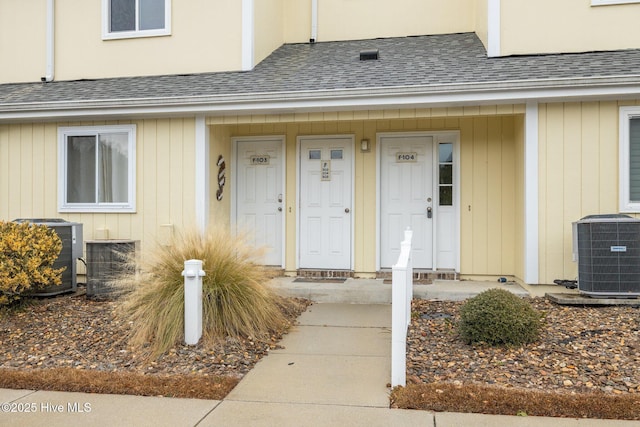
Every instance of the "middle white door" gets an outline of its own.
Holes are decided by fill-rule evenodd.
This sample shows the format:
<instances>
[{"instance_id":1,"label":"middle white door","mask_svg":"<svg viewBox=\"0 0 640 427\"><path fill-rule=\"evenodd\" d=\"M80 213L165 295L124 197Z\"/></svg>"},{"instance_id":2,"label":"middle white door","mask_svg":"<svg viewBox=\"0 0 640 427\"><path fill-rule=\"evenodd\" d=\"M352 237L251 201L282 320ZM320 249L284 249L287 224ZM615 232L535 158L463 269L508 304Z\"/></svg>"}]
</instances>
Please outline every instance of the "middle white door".
<instances>
[{"instance_id":1,"label":"middle white door","mask_svg":"<svg viewBox=\"0 0 640 427\"><path fill-rule=\"evenodd\" d=\"M336 137L300 137L299 234L299 268L350 270L352 257L351 253L352 245L352 157L353 137L340 136Z\"/></svg>"}]
</instances>

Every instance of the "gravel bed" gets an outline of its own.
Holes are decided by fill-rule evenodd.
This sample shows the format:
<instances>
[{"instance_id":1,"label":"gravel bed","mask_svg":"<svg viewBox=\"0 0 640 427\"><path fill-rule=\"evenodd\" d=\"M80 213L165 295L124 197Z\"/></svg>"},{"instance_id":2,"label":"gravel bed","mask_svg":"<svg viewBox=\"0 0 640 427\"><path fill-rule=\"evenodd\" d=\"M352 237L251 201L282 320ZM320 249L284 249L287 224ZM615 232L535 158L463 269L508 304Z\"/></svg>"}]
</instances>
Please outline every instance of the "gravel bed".
<instances>
[{"instance_id":1,"label":"gravel bed","mask_svg":"<svg viewBox=\"0 0 640 427\"><path fill-rule=\"evenodd\" d=\"M632 307L578 307L560 306L541 298L529 299L535 308L545 313L545 325L539 342L516 348L465 345L457 336L455 327L461 302L413 300L413 320L409 328L407 370L408 381L416 383L446 382L459 385L467 383L492 384L507 387L578 393L600 390L612 394L640 393L640 309ZM178 345L155 361L146 360L143 352L128 345L126 336L132 325L119 321L114 314L117 302L89 300L82 296L66 296L41 300L9 315L0 311L0 368L27 370L59 367L103 371L131 372L161 375L180 374L242 376L250 370L258 360L275 348L285 331L279 332L266 341L229 339L213 347ZM295 322L298 313L289 313L291 323Z\"/></svg>"},{"instance_id":2,"label":"gravel bed","mask_svg":"<svg viewBox=\"0 0 640 427\"><path fill-rule=\"evenodd\" d=\"M8 315L0 313L0 367L24 370L61 367L105 371L131 372L162 375L181 374L219 375L241 377L251 369L256 362L271 350L279 347L278 342L286 331L280 331L265 341L246 339L228 339L214 346L176 346L153 362L144 357L145 350L129 346L126 337L133 325L121 321L115 316L116 302L91 300L81 295L43 299ZM287 313L292 324L300 312ZM307 301L302 303L301 310L305 309Z\"/></svg>"},{"instance_id":3,"label":"gravel bed","mask_svg":"<svg viewBox=\"0 0 640 427\"><path fill-rule=\"evenodd\" d=\"M612 394L640 393L640 308L624 306L561 306L542 298L528 299L536 309L544 313L545 323L539 342L516 348L466 345L458 338L455 327L461 302L413 300L413 319L409 328L407 371L408 381L416 383L442 382L458 384L472 383L493 384L508 387L572 393L582 393L600 390Z\"/></svg>"}]
</instances>

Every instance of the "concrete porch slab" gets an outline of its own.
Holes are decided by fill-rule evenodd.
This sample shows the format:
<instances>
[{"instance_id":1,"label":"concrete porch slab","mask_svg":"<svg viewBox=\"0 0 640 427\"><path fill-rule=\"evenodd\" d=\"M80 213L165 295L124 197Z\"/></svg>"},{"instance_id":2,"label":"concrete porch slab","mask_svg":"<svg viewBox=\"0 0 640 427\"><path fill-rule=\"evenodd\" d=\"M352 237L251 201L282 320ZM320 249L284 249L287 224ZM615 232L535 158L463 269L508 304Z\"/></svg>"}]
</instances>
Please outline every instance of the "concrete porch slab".
<instances>
[{"instance_id":1,"label":"concrete porch slab","mask_svg":"<svg viewBox=\"0 0 640 427\"><path fill-rule=\"evenodd\" d=\"M414 285L414 297L422 299L431 299L455 301L459 301L467 299L487 290L495 288L503 289L511 292L521 297L526 297L530 294L519 285L513 282L508 282L504 283L498 282L472 281L454 281L438 280L430 285Z\"/></svg>"}]
</instances>

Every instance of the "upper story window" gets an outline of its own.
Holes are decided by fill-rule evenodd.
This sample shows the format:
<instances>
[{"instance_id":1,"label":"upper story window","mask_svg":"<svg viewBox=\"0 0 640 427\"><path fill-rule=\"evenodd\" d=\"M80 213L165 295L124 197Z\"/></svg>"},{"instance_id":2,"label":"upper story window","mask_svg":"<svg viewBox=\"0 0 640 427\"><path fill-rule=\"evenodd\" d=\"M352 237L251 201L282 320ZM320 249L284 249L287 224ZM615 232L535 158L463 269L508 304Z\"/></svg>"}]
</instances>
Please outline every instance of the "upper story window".
<instances>
[{"instance_id":1,"label":"upper story window","mask_svg":"<svg viewBox=\"0 0 640 427\"><path fill-rule=\"evenodd\" d=\"M59 143L59 170L58 195L60 212L135 212L135 125L61 127L58 131Z\"/></svg>"},{"instance_id":2,"label":"upper story window","mask_svg":"<svg viewBox=\"0 0 640 427\"><path fill-rule=\"evenodd\" d=\"M102 0L103 10L103 39L110 39L144 37L168 35L171 33L170 23L171 21L171 0Z\"/></svg>"},{"instance_id":3,"label":"upper story window","mask_svg":"<svg viewBox=\"0 0 640 427\"><path fill-rule=\"evenodd\" d=\"M620 212L640 212L640 106L637 107L621 107L620 112L619 151L620 158L619 165L620 181L619 185L620 191Z\"/></svg>"}]
</instances>

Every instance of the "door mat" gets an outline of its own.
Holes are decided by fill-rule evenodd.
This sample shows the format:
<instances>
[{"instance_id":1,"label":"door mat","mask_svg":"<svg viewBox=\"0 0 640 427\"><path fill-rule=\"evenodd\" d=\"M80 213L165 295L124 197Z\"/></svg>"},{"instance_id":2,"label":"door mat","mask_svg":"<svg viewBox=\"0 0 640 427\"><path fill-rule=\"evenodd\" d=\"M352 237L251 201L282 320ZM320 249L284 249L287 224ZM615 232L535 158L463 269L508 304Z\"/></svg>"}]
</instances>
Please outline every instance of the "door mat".
<instances>
[{"instance_id":1,"label":"door mat","mask_svg":"<svg viewBox=\"0 0 640 427\"><path fill-rule=\"evenodd\" d=\"M301 277L294 279L293 282L300 283L344 283L346 280L346 278L312 278Z\"/></svg>"}]
</instances>

